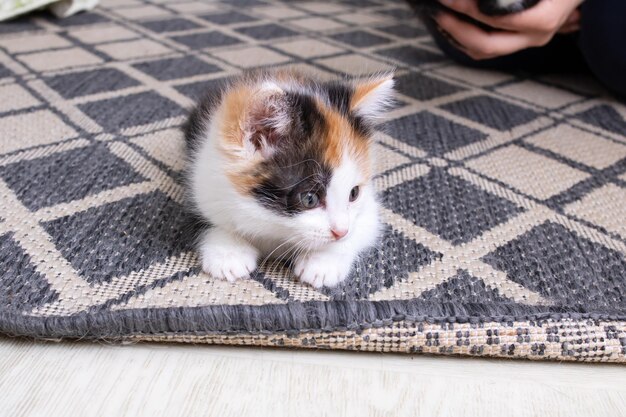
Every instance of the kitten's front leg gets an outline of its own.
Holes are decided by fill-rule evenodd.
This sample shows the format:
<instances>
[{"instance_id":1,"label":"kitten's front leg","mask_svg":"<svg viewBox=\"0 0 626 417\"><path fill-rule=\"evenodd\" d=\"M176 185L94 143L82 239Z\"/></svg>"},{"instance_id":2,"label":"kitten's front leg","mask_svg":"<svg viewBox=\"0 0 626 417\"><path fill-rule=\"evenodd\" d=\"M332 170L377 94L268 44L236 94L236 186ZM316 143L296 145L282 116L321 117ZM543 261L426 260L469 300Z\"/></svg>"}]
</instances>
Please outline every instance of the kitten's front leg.
<instances>
[{"instance_id":1,"label":"kitten's front leg","mask_svg":"<svg viewBox=\"0 0 626 417\"><path fill-rule=\"evenodd\" d=\"M243 239L219 227L209 229L205 232L201 239L199 247L200 256L203 270L215 278L224 279L233 282L241 278L248 277L252 271L256 269L259 256L259 251L249 243Z\"/></svg>"},{"instance_id":2,"label":"kitten's front leg","mask_svg":"<svg viewBox=\"0 0 626 417\"><path fill-rule=\"evenodd\" d=\"M296 259L294 265L294 273L299 277L300 281L307 283L316 288L335 286L346 279L349 274L358 253L353 250L338 250L333 248L307 254Z\"/></svg>"}]
</instances>

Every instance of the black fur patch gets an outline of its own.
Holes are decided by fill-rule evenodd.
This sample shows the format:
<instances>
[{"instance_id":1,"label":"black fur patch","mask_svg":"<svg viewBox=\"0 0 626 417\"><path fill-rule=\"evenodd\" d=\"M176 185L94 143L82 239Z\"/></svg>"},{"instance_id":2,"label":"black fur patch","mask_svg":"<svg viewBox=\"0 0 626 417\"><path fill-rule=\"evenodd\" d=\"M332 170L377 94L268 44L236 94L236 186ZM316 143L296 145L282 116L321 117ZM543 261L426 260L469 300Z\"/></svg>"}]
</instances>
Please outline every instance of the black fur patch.
<instances>
[{"instance_id":1,"label":"black fur patch","mask_svg":"<svg viewBox=\"0 0 626 417\"><path fill-rule=\"evenodd\" d=\"M329 101L332 107L333 107L343 114L348 115L350 111L350 104L353 94L353 90L348 86L339 82L331 82L324 85L326 89Z\"/></svg>"},{"instance_id":2,"label":"black fur patch","mask_svg":"<svg viewBox=\"0 0 626 417\"><path fill-rule=\"evenodd\" d=\"M323 203L326 194L326 190L332 174L331 167L327 166L323 159L324 150L321 138L326 128L324 119L312 98L302 94L288 93L288 100L292 124L284 138L284 142L268 160L260 164L255 174L266 178L257 187L253 189L252 193L261 205L279 214L292 216L306 209L301 205L299 197L302 192L314 191Z\"/></svg>"},{"instance_id":3,"label":"black fur patch","mask_svg":"<svg viewBox=\"0 0 626 417\"><path fill-rule=\"evenodd\" d=\"M332 107L337 110L348 119L353 129L363 136L368 136L371 134L372 128L371 124L367 123L360 117L353 114L350 110L350 106L354 91L352 87L340 82L331 82L324 85L326 89L329 101Z\"/></svg>"},{"instance_id":4,"label":"black fur patch","mask_svg":"<svg viewBox=\"0 0 626 417\"><path fill-rule=\"evenodd\" d=\"M205 94L197 104L191 111L188 118L182 127L184 134L187 156L197 149L202 139L206 124L209 120L215 108L220 101L225 85L216 92Z\"/></svg>"}]
</instances>

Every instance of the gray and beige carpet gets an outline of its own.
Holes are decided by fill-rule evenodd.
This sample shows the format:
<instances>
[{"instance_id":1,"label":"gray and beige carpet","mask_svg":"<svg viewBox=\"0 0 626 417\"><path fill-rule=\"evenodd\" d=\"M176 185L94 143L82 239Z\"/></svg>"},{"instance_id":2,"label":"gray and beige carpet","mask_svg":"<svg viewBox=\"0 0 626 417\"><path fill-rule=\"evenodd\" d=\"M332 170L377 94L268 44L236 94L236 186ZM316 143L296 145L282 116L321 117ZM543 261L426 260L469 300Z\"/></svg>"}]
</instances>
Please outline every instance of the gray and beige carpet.
<instances>
[{"instance_id":1,"label":"gray and beige carpet","mask_svg":"<svg viewBox=\"0 0 626 417\"><path fill-rule=\"evenodd\" d=\"M58 20L42 13L0 26L0 333L45 338L78 338L136 341L168 341L591 361L626 362L626 110L586 77L535 77L463 69L444 59L403 2L383 0L316 2L260 0L189 1L107 0L93 12ZM384 205L385 236L379 247L362 256L351 278L338 288L317 291L294 280L282 265L268 264L248 279L233 284L216 280L201 272L191 244L183 238L189 220L181 206L181 126L187 110L198 96L246 68L291 65L329 76L397 68L399 100L379 134L377 183Z\"/></svg>"}]
</instances>

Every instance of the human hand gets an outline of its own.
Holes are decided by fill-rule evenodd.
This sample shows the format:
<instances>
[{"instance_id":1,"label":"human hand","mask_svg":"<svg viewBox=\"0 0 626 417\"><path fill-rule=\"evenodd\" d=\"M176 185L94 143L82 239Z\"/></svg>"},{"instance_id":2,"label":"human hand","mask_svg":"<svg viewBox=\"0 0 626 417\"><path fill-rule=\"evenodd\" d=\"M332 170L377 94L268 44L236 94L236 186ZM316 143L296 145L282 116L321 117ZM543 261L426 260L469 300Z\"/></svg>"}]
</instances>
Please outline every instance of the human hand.
<instances>
[{"instance_id":1,"label":"human hand","mask_svg":"<svg viewBox=\"0 0 626 417\"><path fill-rule=\"evenodd\" d=\"M510 54L527 48L543 46L549 42L556 33L570 33L579 29L580 13L577 9L584 0L543 0L533 7L524 11L503 16L488 16L481 13L478 8L475 0L438 0L448 8L468 16L493 28L493 31L486 31L473 24L463 20L451 13L444 11L439 13L435 18L440 28L453 38L459 48L474 60L482 60Z\"/></svg>"}]
</instances>

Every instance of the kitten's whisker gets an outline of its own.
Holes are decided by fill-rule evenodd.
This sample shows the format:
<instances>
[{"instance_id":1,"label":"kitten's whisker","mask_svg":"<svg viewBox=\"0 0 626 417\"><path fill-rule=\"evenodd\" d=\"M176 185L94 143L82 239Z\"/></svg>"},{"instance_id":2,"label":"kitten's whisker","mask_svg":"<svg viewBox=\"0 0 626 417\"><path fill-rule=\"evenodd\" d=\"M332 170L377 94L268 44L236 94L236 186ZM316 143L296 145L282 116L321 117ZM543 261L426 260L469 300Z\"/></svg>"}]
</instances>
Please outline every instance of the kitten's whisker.
<instances>
[{"instance_id":1,"label":"kitten's whisker","mask_svg":"<svg viewBox=\"0 0 626 417\"><path fill-rule=\"evenodd\" d=\"M282 247L290 243L291 239L288 239L288 240L282 243L272 250L262 261L259 266L261 267L265 265L266 262L270 259L272 255L276 252Z\"/></svg>"},{"instance_id":2,"label":"kitten's whisker","mask_svg":"<svg viewBox=\"0 0 626 417\"><path fill-rule=\"evenodd\" d=\"M282 260L288 256L289 251L293 250L292 249L292 248L282 254L281 255L281 256L272 260L268 267L269 269L269 273L273 275L281 266L283 264Z\"/></svg>"},{"instance_id":3,"label":"kitten's whisker","mask_svg":"<svg viewBox=\"0 0 626 417\"><path fill-rule=\"evenodd\" d=\"M289 259L297 259L299 251L299 249L304 239L300 239L300 240L294 243L292 248L288 251L284 253L278 258L274 264L275 264L277 268L280 264L278 264L289 256ZM293 254L289 252L294 251Z\"/></svg>"},{"instance_id":4,"label":"kitten's whisker","mask_svg":"<svg viewBox=\"0 0 626 417\"><path fill-rule=\"evenodd\" d=\"M279 166L281 169L294 167L308 162L314 162L321 170L322 168L318 161L315 160L311 158L304 160L303 161L288 165L283 166Z\"/></svg>"},{"instance_id":5,"label":"kitten's whisker","mask_svg":"<svg viewBox=\"0 0 626 417\"><path fill-rule=\"evenodd\" d=\"M283 260L290 259L294 259L295 257L295 253L300 245L302 241L302 239L299 240L294 242L291 248L287 251L282 254L276 261L277 262L282 262ZM294 239L295 239L299 238L298 237L297 235Z\"/></svg>"},{"instance_id":6,"label":"kitten's whisker","mask_svg":"<svg viewBox=\"0 0 626 417\"><path fill-rule=\"evenodd\" d=\"M297 237L296 236L292 237L291 237L284 242L279 245L266 256L261 263L260 262L259 268L265 265L265 264L270 257L278 250L282 247L293 242Z\"/></svg>"},{"instance_id":7,"label":"kitten's whisker","mask_svg":"<svg viewBox=\"0 0 626 417\"><path fill-rule=\"evenodd\" d=\"M320 174L315 173L313 174L311 174L303 178L292 184L287 185L283 187L275 188L278 190L282 190L291 189L295 187L299 184L305 181L310 178L312 178L317 176Z\"/></svg>"}]
</instances>

